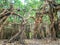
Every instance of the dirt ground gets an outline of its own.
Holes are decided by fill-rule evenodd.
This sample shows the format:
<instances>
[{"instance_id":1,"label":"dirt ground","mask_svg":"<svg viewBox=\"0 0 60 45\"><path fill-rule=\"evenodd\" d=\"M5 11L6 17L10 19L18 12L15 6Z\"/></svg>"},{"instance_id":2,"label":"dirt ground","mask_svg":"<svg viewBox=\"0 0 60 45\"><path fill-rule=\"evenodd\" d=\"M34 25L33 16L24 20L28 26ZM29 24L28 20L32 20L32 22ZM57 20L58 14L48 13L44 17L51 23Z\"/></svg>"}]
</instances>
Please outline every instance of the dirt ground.
<instances>
[{"instance_id":1,"label":"dirt ground","mask_svg":"<svg viewBox=\"0 0 60 45\"><path fill-rule=\"evenodd\" d=\"M29 40L31 39L27 40L26 38L25 43L25 45L60 45L60 39L59 39L55 41L52 41L48 40L50 41L44 40L33 39ZM13 43L4 43L4 40L0 40L0 45L24 45L22 44L21 44L17 41L16 41Z\"/></svg>"}]
</instances>

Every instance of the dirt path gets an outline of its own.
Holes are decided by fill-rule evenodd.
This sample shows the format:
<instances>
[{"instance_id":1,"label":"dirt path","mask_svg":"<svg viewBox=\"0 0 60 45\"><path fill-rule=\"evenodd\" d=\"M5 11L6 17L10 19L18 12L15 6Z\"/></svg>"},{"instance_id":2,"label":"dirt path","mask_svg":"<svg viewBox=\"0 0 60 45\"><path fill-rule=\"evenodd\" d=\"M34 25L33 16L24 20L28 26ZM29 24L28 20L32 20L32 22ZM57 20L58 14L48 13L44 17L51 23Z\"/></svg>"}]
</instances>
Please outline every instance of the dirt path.
<instances>
[{"instance_id":1,"label":"dirt path","mask_svg":"<svg viewBox=\"0 0 60 45\"><path fill-rule=\"evenodd\" d=\"M56 41L47 42L47 40L38 40L32 39L34 40L27 40L26 38L25 43L27 43L27 45L60 45L60 39ZM17 41L13 42L15 43L6 43L6 45L23 45L21 44ZM0 40L0 45L4 45L3 41Z\"/></svg>"}]
</instances>

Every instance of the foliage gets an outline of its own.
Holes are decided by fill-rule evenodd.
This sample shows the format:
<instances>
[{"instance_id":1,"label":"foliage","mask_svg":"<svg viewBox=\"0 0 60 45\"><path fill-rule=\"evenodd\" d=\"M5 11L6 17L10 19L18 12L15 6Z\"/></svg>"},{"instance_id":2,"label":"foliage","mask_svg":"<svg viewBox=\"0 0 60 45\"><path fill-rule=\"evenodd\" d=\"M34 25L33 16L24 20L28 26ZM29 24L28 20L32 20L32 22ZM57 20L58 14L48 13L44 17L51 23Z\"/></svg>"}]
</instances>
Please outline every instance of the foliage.
<instances>
[{"instance_id":1,"label":"foliage","mask_svg":"<svg viewBox=\"0 0 60 45\"><path fill-rule=\"evenodd\" d=\"M43 3L44 5L44 0L0 0L0 14L1 12L1 11L3 8L6 9L10 8L10 4L12 4L15 10L16 9L20 9L20 11L13 10L15 11L15 13L19 14L25 19L29 18L28 19L27 22L29 23L27 24L32 24L36 21L33 19L28 17L34 17L34 19L36 15L36 11L32 9L40 9L42 6ZM17 16L12 15L8 18L8 22L15 23L21 23L22 19L21 18ZM45 14L42 19L43 23L51 24L49 23L51 23L50 20L49 16ZM27 32L27 37L29 34L29 38L32 38L32 34L33 36L32 32ZM56 4L57 2L59 5L60 1L60 0L56 0ZM58 15L60 14L59 12ZM23 2L22 3L22 1L23 1ZM41 10L39 10L39 11L40 11ZM7 26L7 28L8 28L8 27Z\"/></svg>"},{"instance_id":2,"label":"foliage","mask_svg":"<svg viewBox=\"0 0 60 45\"><path fill-rule=\"evenodd\" d=\"M56 0L57 3L60 4L60 0Z\"/></svg>"},{"instance_id":3,"label":"foliage","mask_svg":"<svg viewBox=\"0 0 60 45\"><path fill-rule=\"evenodd\" d=\"M43 20L43 24L44 23L50 24L50 19L48 15L44 15L42 19Z\"/></svg>"},{"instance_id":4,"label":"foliage","mask_svg":"<svg viewBox=\"0 0 60 45\"><path fill-rule=\"evenodd\" d=\"M41 8L41 7L44 2L44 0L0 0L0 10L4 8L9 8L10 7L10 3L13 3L14 9L20 9L20 11L19 12L15 11L17 13L18 13L25 18L32 16L35 17L36 11L32 10L34 9L38 9ZM19 19L21 23L21 19L18 17L15 18L15 16L10 16L8 19L8 21L13 22L14 19L16 23L17 21L19 24ZM50 22L48 16L44 16L43 19L44 23L46 21L48 21L48 24ZM28 18L28 22L30 23L34 22L34 20L30 18ZM60 0L56 0L57 3L60 3ZM22 1L23 1L23 2L22 3ZM47 17L47 18L46 19L46 17Z\"/></svg>"}]
</instances>

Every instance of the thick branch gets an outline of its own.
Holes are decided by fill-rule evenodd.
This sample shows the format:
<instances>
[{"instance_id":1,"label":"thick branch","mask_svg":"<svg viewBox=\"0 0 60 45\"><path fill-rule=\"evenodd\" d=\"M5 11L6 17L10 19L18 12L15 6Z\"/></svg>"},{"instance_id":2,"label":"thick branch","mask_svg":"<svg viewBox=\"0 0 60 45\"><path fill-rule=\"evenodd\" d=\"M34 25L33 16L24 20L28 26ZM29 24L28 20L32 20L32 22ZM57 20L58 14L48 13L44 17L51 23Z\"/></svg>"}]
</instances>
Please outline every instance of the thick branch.
<instances>
[{"instance_id":1,"label":"thick branch","mask_svg":"<svg viewBox=\"0 0 60 45\"><path fill-rule=\"evenodd\" d=\"M20 14L12 13L13 15L18 16L23 19L23 18Z\"/></svg>"},{"instance_id":2,"label":"thick branch","mask_svg":"<svg viewBox=\"0 0 60 45\"><path fill-rule=\"evenodd\" d=\"M0 20L0 24L1 23L8 17L6 16L4 17Z\"/></svg>"},{"instance_id":3,"label":"thick branch","mask_svg":"<svg viewBox=\"0 0 60 45\"><path fill-rule=\"evenodd\" d=\"M5 14L3 13L6 13L7 11L5 8L1 14L0 13L0 17Z\"/></svg>"}]
</instances>

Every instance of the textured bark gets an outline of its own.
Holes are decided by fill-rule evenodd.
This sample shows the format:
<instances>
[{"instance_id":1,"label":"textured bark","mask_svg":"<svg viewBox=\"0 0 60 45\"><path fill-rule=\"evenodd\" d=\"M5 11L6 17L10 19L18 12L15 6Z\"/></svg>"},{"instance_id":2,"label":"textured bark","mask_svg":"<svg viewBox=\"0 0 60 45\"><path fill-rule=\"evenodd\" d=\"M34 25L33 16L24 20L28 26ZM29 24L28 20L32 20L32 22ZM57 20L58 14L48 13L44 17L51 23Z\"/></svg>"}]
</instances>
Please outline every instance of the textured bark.
<instances>
[{"instance_id":1,"label":"textured bark","mask_svg":"<svg viewBox=\"0 0 60 45\"><path fill-rule=\"evenodd\" d=\"M38 38L37 37L39 30L40 29L38 29L40 24L42 21L42 15L39 14L41 13L36 13L35 25L34 32L34 38Z\"/></svg>"},{"instance_id":2,"label":"textured bark","mask_svg":"<svg viewBox=\"0 0 60 45\"><path fill-rule=\"evenodd\" d=\"M45 3L40 10L41 10L39 14L39 15L42 14L43 15L44 14L48 14L48 15L50 18L51 23L50 26L51 38L56 39L56 35L57 31L56 28L57 26L55 25L59 25L55 23L57 22L55 19L56 16L57 18L56 14L57 16L57 11L60 10L60 4L56 4L55 0L45 0ZM38 31L39 23L42 21L38 19L42 17L38 16L35 16L37 17L35 22L34 35L38 34L37 33L37 29ZM49 6L49 10L47 12L45 8L48 4ZM47 4L46 5L46 3L47 3ZM35 35L35 37L36 37L36 36Z\"/></svg>"}]
</instances>

